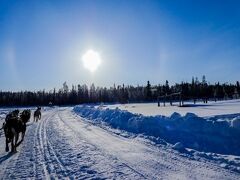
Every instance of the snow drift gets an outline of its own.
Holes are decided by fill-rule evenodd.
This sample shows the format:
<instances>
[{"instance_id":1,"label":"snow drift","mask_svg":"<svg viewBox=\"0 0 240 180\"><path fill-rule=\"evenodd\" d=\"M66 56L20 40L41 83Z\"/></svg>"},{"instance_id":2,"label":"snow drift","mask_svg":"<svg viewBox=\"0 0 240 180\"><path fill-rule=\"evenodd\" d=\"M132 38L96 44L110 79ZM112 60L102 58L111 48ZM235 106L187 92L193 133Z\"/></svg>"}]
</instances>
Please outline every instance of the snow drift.
<instances>
[{"instance_id":1,"label":"snow drift","mask_svg":"<svg viewBox=\"0 0 240 180\"><path fill-rule=\"evenodd\" d=\"M165 140L170 143L174 144L180 142L185 147L192 148L200 151L220 153L225 154L240 155L240 131L239 124L240 116L230 116L230 118L219 119L217 118L210 118L208 119L199 117L192 113L187 113L184 117L177 113L173 113L170 117L162 116L145 116L137 114L133 114L127 111L117 109L109 109L95 108L92 106L75 106L74 109L75 112L83 117L91 120L94 122L104 122L111 126L111 127L116 128L134 133L138 133L151 136L159 137Z\"/></svg>"}]
</instances>

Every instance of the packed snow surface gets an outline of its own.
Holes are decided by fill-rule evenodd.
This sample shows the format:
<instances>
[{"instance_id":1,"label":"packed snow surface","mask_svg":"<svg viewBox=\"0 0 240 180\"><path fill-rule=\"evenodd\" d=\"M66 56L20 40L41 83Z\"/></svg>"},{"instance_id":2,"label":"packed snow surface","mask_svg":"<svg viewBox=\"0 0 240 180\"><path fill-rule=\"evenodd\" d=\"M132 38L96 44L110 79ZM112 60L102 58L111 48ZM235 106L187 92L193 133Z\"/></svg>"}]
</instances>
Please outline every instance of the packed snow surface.
<instances>
[{"instance_id":1,"label":"packed snow surface","mask_svg":"<svg viewBox=\"0 0 240 180\"><path fill-rule=\"evenodd\" d=\"M61 108L51 108L45 109L42 114L42 119L37 123L32 121L27 124L27 130L24 142L18 148L18 152L13 154L5 152L5 139L1 130L0 143L0 179L240 179L240 157L232 155L222 155L210 152L202 152L191 149L185 148L184 143L180 141L173 144L167 142L163 139L152 136L142 134L138 132L134 133L127 129L116 128L106 121L98 113L103 113L110 110L97 109L93 107L81 106L73 108L69 107ZM113 110L116 116L115 121L113 116L108 117L119 124L126 119L135 115L126 113L119 110ZM0 118L2 122L9 109L2 109L0 112ZM138 116L132 119L130 128L135 128ZM183 118L179 114L174 113L171 118L175 119ZM190 114L186 117L196 118L194 114ZM148 124L155 123L154 117ZM122 114L126 117L121 117L118 113ZM143 120L147 117L141 116ZM90 112L95 113L90 116Z\"/></svg>"}]
</instances>

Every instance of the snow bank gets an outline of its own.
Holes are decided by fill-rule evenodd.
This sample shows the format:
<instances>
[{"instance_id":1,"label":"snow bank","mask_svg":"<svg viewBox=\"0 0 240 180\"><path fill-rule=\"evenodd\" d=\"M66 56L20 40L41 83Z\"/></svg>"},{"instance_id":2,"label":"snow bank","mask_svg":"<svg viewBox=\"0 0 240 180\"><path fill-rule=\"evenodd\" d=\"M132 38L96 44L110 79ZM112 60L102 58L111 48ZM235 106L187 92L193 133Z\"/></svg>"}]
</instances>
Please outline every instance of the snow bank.
<instances>
[{"instance_id":1,"label":"snow bank","mask_svg":"<svg viewBox=\"0 0 240 180\"><path fill-rule=\"evenodd\" d=\"M180 142L176 143L173 147L173 149L180 150L180 151L184 149L184 147L182 143Z\"/></svg>"},{"instance_id":2,"label":"snow bank","mask_svg":"<svg viewBox=\"0 0 240 180\"><path fill-rule=\"evenodd\" d=\"M89 106L75 106L74 111L80 115L95 122L104 122L111 126L111 127L120 129L135 133L139 133L152 136L159 137L165 140L170 143L177 145L175 146L181 145L181 149L184 147L192 148L200 151L211 152L226 154L240 155L240 132L239 123L240 117L231 117L232 119L225 120L219 119L207 119L199 117L192 113L187 113L184 117L177 113L173 113L170 117L162 116L145 116L138 114L134 114L127 111L124 111L117 108L115 109L108 109L96 108Z\"/></svg>"},{"instance_id":3,"label":"snow bank","mask_svg":"<svg viewBox=\"0 0 240 180\"><path fill-rule=\"evenodd\" d=\"M234 118L231 123L231 126L234 128L236 128L240 130L240 116L239 116L235 118Z\"/></svg>"}]
</instances>

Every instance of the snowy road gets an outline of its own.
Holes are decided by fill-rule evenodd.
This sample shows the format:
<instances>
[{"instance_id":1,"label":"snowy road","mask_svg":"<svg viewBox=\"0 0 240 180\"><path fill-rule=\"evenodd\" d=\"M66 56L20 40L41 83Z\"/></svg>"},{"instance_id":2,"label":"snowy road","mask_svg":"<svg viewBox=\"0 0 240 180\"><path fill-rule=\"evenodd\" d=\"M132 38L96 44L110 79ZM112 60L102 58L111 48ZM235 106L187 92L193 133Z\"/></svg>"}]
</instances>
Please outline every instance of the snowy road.
<instances>
[{"instance_id":1,"label":"snowy road","mask_svg":"<svg viewBox=\"0 0 240 180\"><path fill-rule=\"evenodd\" d=\"M183 156L174 150L164 147L151 145L148 141L140 138L132 138L119 135L109 130L92 124L72 112L72 108L56 108L43 112L42 120L37 123L29 123L25 140L18 150L19 152L12 155L4 152L4 137L2 134L0 140L1 145L0 154L0 175L1 179L23 179L27 178L34 179L95 179L93 178L102 179L240 179L240 174L220 167L213 163L201 158L197 161L186 156Z\"/></svg>"}]
</instances>

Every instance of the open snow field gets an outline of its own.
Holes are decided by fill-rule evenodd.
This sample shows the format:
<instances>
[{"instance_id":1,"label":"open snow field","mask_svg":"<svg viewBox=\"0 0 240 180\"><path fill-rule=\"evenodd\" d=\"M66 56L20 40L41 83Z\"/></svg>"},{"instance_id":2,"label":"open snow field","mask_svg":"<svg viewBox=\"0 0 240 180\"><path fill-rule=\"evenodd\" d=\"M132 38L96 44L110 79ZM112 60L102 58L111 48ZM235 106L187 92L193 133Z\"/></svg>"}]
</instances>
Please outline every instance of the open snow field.
<instances>
[{"instance_id":1,"label":"open snow field","mask_svg":"<svg viewBox=\"0 0 240 180\"><path fill-rule=\"evenodd\" d=\"M41 121L37 123L29 122L24 142L20 146L17 153L13 154L5 152L5 139L1 130L0 135L0 178L3 179L111 179L236 179L240 179L240 155L219 154L212 152L197 151L191 148L187 148L184 143L170 143L163 137L173 134L168 132L179 132L171 127L178 128L175 123L182 125L180 121L186 122L188 132L193 133L188 129L195 127L188 124L192 118L194 123L205 120L192 114L185 116L179 115L186 113L182 111L166 118L161 116L157 116L152 119L142 115L137 115L119 110L109 110L101 108L95 108L91 106L78 106L73 108L72 107L58 108L59 107L45 109ZM216 125L228 132L228 136L220 133L221 139L216 139L220 142L222 137L225 140L238 135L239 129L231 126L232 121L238 117L237 115L231 116L216 116L209 120L206 127L209 128L205 135L212 133ZM222 101L212 109L219 108L217 114L227 114L238 113L237 106L239 107L240 102L236 101L231 101L221 105ZM153 115L150 110L151 104L132 104L127 106L138 111L133 113L140 113L142 108L142 114ZM153 130L151 124L155 126L155 120L162 129L166 126L168 131L163 131L159 134L157 129ZM0 109L0 118L2 123L8 109ZM186 109L186 112L198 112L204 110L199 106L192 110ZM221 149L238 154L237 148L232 151L230 149ZM235 145L240 141L230 141L230 144ZM236 108L234 112L230 110L232 105ZM160 111L156 112L152 109L152 113L163 114ZM170 115L170 107L165 107ZM209 116L214 114L206 114L208 113L199 115ZM196 136L195 140L199 143L201 142ZM167 124L170 119L174 124ZM205 146L209 151L212 147ZM116 105L120 108L126 105ZM211 111L211 107L206 111ZM222 107L222 113L219 112Z\"/></svg>"},{"instance_id":2,"label":"open snow field","mask_svg":"<svg viewBox=\"0 0 240 180\"><path fill-rule=\"evenodd\" d=\"M152 103L120 104L108 105L104 107L106 107L111 109L115 109L117 107L121 109L122 110L126 110L130 112L135 113L141 114L149 116L161 115L170 116L175 112L180 113L178 114L184 115L189 112L193 113L201 117L230 114L240 113L240 101L239 99L237 100L220 101L214 102L210 102L206 104L205 104L201 102L197 102L194 106L193 102L185 102L186 107L180 107L179 108L178 103L174 103L173 102L174 106L170 106L168 102L164 108L163 103L162 102L160 107L157 106L157 103Z\"/></svg>"}]
</instances>

